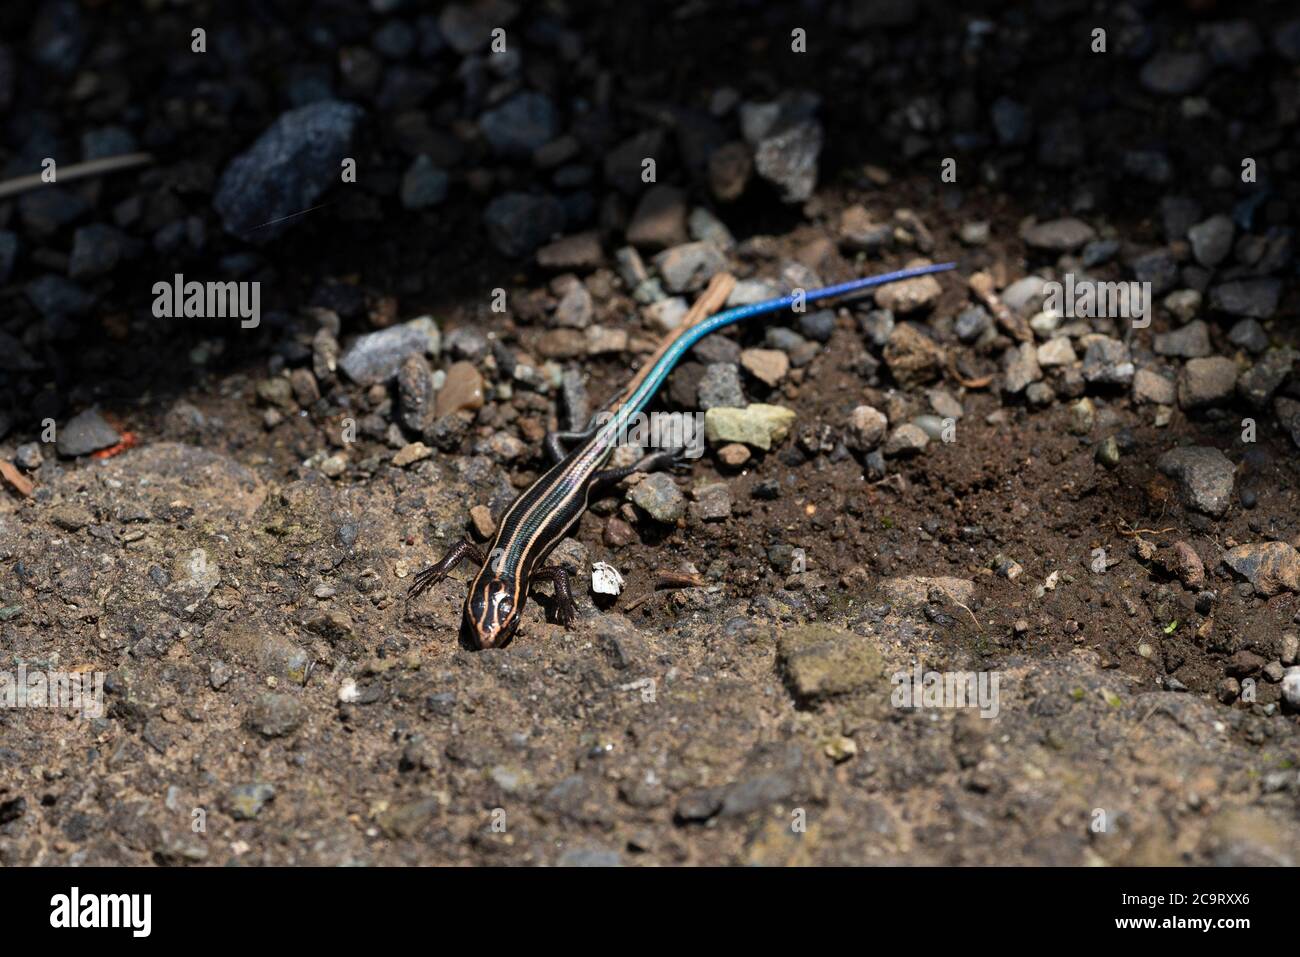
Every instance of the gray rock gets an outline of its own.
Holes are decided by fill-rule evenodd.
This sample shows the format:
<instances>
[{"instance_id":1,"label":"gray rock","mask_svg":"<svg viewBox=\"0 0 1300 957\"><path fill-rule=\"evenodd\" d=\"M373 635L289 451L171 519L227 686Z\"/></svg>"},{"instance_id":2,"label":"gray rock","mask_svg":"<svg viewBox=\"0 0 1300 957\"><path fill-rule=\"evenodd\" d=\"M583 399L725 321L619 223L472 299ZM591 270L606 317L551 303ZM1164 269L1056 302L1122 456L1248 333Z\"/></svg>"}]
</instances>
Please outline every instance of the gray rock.
<instances>
[{"instance_id":1,"label":"gray rock","mask_svg":"<svg viewBox=\"0 0 1300 957\"><path fill-rule=\"evenodd\" d=\"M570 328L587 328L591 323L594 312L594 304L591 294L582 282L574 280L569 285L556 307L555 320L559 326Z\"/></svg>"},{"instance_id":2,"label":"gray rock","mask_svg":"<svg viewBox=\"0 0 1300 957\"><path fill-rule=\"evenodd\" d=\"M496 249L507 257L518 258L529 255L555 235L563 231L565 219L564 209L559 200L548 194L535 194L516 192L508 192L492 200L485 209L483 217L489 240Z\"/></svg>"},{"instance_id":3,"label":"gray rock","mask_svg":"<svg viewBox=\"0 0 1300 957\"><path fill-rule=\"evenodd\" d=\"M479 120L479 128L496 154L506 157L531 157L533 151L554 139L560 131L560 121L557 109L549 97L533 91L523 91L506 100L500 105L483 113Z\"/></svg>"},{"instance_id":4,"label":"gray rock","mask_svg":"<svg viewBox=\"0 0 1300 957\"><path fill-rule=\"evenodd\" d=\"M402 424L406 429L420 435L429 423L433 406L434 390L430 368L427 361L422 353L409 353L401 363L397 376L400 415Z\"/></svg>"},{"instance_id":5,"label":"gray rock","mask_svg":"<svg viewBox=\"0 0 1300 957\"><path fill-rule=\"evenodd\" d=\"M342 158L347 156L356 126L364 114L359 106L334 100L323 100L283 113L249 148L231 161L222 174L212 201L226 231L254 242L267 242L306 217L293 215L308 210L325 191L339 181Z\"/></svg>"},{"instance_id":6,"label":"gray rock","mask_svg":"<svg viewBox=\"0 0 1300 957\"><path fill-rule=\"evenodd\" d=\"M1201 86L1209 74L1210 66L1206 58L1198 52L1159 51L1144 64L1139 75L1140 84L1150 92L1172 96L1181 96L1193 92Z\"/></svg>"},{"instance_id":7,"label":"gray rock","mask_svg":"<svg viewBox=\"0 0 1300 957\"><path fill-rule=\"evenodd\" d=\"M685 497L669 475L659 472L648 476L636 485L627 496L630 500L657 521L665 523L674 523L685 515L687 505Z\"/></svg>"},{"instance_id":8,"label":"gray rock","mask_svg":"<svg viewBox=\"0 0 1300 957\"><path fill-rule=\"evenodd\" d=\"M388 382L395 376L409 355L437 356L441 346L439 329L430 317L421 317L412 321L358 337L339 359L339 367L355 382L361 385L373 385Z\"/></svg>"},{"instance_id":9,"label":"gray rock","mask_svg":"<svg viewBox=\"0 0 1300 957\"><path fill-rule=\"evenodd\" d=\"M888 456L909 456L921 452L928 446L930 439L926 432L918 425L911 423L905 423L894 429L889 435L882 447L883 453Z\"/></svg>"},{"instance_id":10,"label":"gray rock","mask_svg":"<svg viewBox=\"0 0 1300 957\"><path fill-rule=\"evenodd\" d=\"M1240 320L1234 324L1228 335L1229 342L1254 354L1262 353L1268 346L1269 342L1267 334L1262 326L1257 320L1250 318Z\"/></svg>"},{"instance_id":11,"label":"gray rock","mask_svg":"<svg viewBox=\"0 0 1300 957\"><path fill-rule=\"evenodd\" d=\"M556 861L558 867L618 867L623 865L622 857L618 851L604 848L579 847L566 849Z\"/></svg>"},{"instance_id":12,"label":"gray rock","mask_svg":"<svg viewBox=\"0 0 1300 957\"><path fill-rule=\"evenodd\" d=\"M882 441L888 426L888 419L882 412L868 405L863 405L855 408L851 414L849 424L848 444L851 448L865 452L873 449Z\"/></svg>"},{"instance_id":13,"label":"gray rock","mask_svg":"<svg viewBox=\"0 0 1300 957\"><path fill-rule=\"evenodd\" d=\"M988 313L980 306L972 306L963 310L958 316L954 324L954 330L960 341L965 344L972 344L981 338L992 326L992 320Z\"/></svg>"},{"instance_id":14,"label":"gray rock","mask_svg":"<svg viewBox=\"0 0 1300 957\"><path fill-rule=\"evenodd\" d=\"M1203 298L1201 293L1194 289L1181 289L1168 293L1163 302L1165 308L1181 322L1186 323L1192 320L1200 310Z\"/></svg>"},{"instance_id":15,"label":"gray rock","mask_svg":"<svg viewBox=\"0 0 1300 957\"><path fill-rule=\"evenodd\" d=\"M1158 468L1165 474L1178 481L1185 501L1189 507L1216 517L1225 514L1231 502L1235 479L1235 466L1219 449L1202 446L1192 446L1173 449L1165 453L1158 461Z\"/></svg>"},{"instance_id":16,"label":"gray rock","mask_svg":"<svg viewBox=\"0 0 1300 957\"><path fill-rule=\"evenodd\" d=\"M712 242L693 242L674 247L655 256L653 261L663 279L665 287L672 293L692 291L703 287L713 275L725 269L727 264L725 255Z\"/></svg>"},{"instance_id":17,"label":"gray rock","mask_svg":"<svg viewBox=\"0 0 1300 957\"><path fill-rule=\"evenodd\" d=\"M1230 252L1235 234L1235 227L1231 218L1220 213L1194 226L1187 232L1195 257L1201 265L1212 268L1220 264Z\"/></svg>"},{"instance_id":18,"label":"gray rock","mask_svg":"<svg viewBox=\"0 0 1300 957\"><path fill-rule=\"evenodd\" d=\"M1260 319L1270 318L1276 311L1281 292L1281 281L1277 279L1243 279L1223 283L1212 288L1210 294L1211 307L1230 314Z\"/></svg>"},{"instance_id":19,"label":"gray rock","mask_svg":"<svg viewBox=\"0 0 1300 957\"><path fill-rule=\"evenodd\" d=\"M1002 301L1012 311L1020 315L1026 315L1040 311L1045 292L1046 280L1036 275L1030 275L1018 280L1005 288L1001 294Z\"/></svg>"},{"instance_id":20,"label":"gray rock","mask_svg":"<svg viewBox=\"0 0 1300 957\"><path fill-rule=\"evenodd\" d=\"M1036 224L1023 230L1020 237L1032 248L1056 252L1069 252L1079 248L1096 237L1095 230L1088 224L1076 218L1069 217Z\"/></svg>"},{"instance_id":21,"label":"gray rock","mask_svg":"<svg viewBox=\"0 0 1300 957\"><path fill-rule=\"evenodd\" d=\"M1022 343L1015 347L1009 348L1003 356L1003 391L1013 395L1022 392L1028 385L1041 379L1042 373L1037 356L1037 351L1032 343Z\"/></svg>"},{"instance_id":22,"label":"gray rock","mask_svg":"<svg viewBox=\"0 0 1300 957\"><path fill-rule=\"evenodd\" d=\"M734 248L736 244L734 236L725 224L710 211L702 207L697 207L691 210L688 219L688 231L691 239L699 241L710 241L720 249L728 251Z\"/></svg>"},{"instance_id":23,"label":"gray rock","mask_svg":"<svg viewBox=\"0 0 1300 957\"><path fill-rule=\"evenodd\" d=\"M120 440L119 434L102 417L96 409L88 409L75 416L57 432L56 445L59 454L68 457L81 456L117 444Z\"/></svg>"},{"instance_id":24,"label":"gray rock","mask_svg":"<svg viewBox=\"0 0 1300 957\"><path fill-rule=\"evenodd\" d=\"M724 482L716 482L696 488L694 495L696 500L691 506L691 513L693 518L699 521L721 521L731 516L733 500L729 486Z\"/></svg>"},{"instance_id":25,"label":"gray rock","mask_svg":"<svg viewBox=\"0 0 1300 957\"><path fill-rule=\"evenodd\" d=\"M1162 295L1174 287L1179 279L1179 264L1171 249L1160 247L1138 255L1130 263L1136 279L1141 282L1150 282L1153 296Z\"/></svg>"},{"instance_id":26,"label":"gray rock","mask_svg":"<svg viewBox=\"0 0 1300 957\"><path fill-rule=\"evenodd\" d=\"M1257 409L1265 408L1270 400L1286 379L1299 355L1290 347L1270 351L1237 380L1238 393Z\"/></svg>"},{"instance_id":27,"label":"gray rock","mask_svg":"<svg viewBox=\"0 0 1300 957\"><path fill-rule=\"evenodd\" d=\"M462 55L487 50L493 29L507 26L518 13L517 5L507 0L477 0L477 2L450 4L440 12L437 24L440 33L450 46Z\"/></svg>"},{"instance_id":28,"label":"gray rock","mask_svg":"<svg viewBox=\"0 0 1300 957\"><path fill-rule=\"evenodd\" d=\"M1238 371L1235 363L1230 359L1218 356L1192 359L1184 365L1178 381L1178 404L1185 409L1195 409L1221 402L1231 397L1237 385Z\"/></svg>"},{"instance_id":29,"label":"gray rock","mask_svg":"<svg viewBox=\"0 0 1300 957\"><path fill-rule=\"evenodd\" d=\"M817 164L823 140L822 126L814 120L807 119L766 137L757 146L754 156L754 168L760 176L781 188L783 201L790 203L805 201L811 196L817 180Z\"/></svg>"},{"instance_id":30,"label":"gray rock","mask_svg":"<svg viewBox=\"0 0 1300 957\"><path fill-rule=\"evenodd\" d=\"M19 467L27 471L33 471L39 468L43 464L44 458L40 444L35 442L28 442L20 445L15 449L14 460Z\"/></svg>"},{"instance_id":31,"label":"gray rock","mask_svg":"<svg viewBox=\"0 0 1300 957\"><path fill-rule=\"evenodd\" d=\"M1212 351L1207 324L1200 320L1195 320L1180 328L1169 332L1155 334L1153 341L1153 349L1159 355L1183 358L1198 358L1210 355Z\"/></svg>"},{"instance_id":32,"label":"gray rock","mask_svg":"<svg viewBox=\"0 0 1300 957\"><path fill-rule=\"evenodd\" d=\"M827 309L823 309L812 312L806 312L799 315L798 322L800 332L809 339L821 343L828 342L834 332L836 319L834 311Z\"/></svg>"},{"instance_id":33,"label":"gray rock","mask_svg":"<svg viewBox=\"0 0 1300 957\"><path fill-rule=\"evenodd\" d=\"M1086 349L1082 369L1083 377L1087 382L1108 385L1127 385L1131 383L1136 371L1128 347L1123 341L1100 335L1084 336L1082 341Z\"/></svg>"},{"instance_id":34,"label":"gray rock","mask_svg":"<svg viewBox=\"0 0 1300 957\"><path fill-rule=\"evenodd\" d=\"M458 327L448 333L445 338L445 349L453 358L476 362L487 354L490 344L485 333L476 326L467 325Z\"/></svg>"},{"instance_id":35,"label":"gray rock","mask_svg":"<svg viewBox=\"0 0 1300 957\"><path fill-rule=\"evenodd\" d=\"M698 384L698 406L702 411L717 407L742 408L745 404L739 368L735 363L710 363L706 368Z\"/></svg>"},{"instance_id":36,"label":"gray rock","mask_svg":"<svg viewBox=\"0 0 1300 957\"><path fill-rule=\"evenodd\" d=\"M1135 402L1163 405L1173 405L1176 400L1176 384L1173 380L1151 369L1138 369L1134 377L1133 384L1133 396Z\"/></svg>"},{"instance_id":37,"label":"gray rock","mask_svg":"<svg viewBox=\"0 0 1300 957\"><path fill-rule=\"evenodd\" d=\"M1036 352L1038 364L1047 368L1070 365L1074 363L1077 357L1073 345L1067 336L1059 336L1049 340L1038 347Z\"/></svg>"},{"instance_id":38,"label":"gray rock","mask_svg":"<svg viewBox=\"0 0 1300 957\"><path fill-rule=\"evenodd\" d=\"M424 209L441 203L446 197L450 180L447 172L436 167L428 155L421 154L415 158L404 174L401 185L400 196L403 207L409 210Z\"/></svg>"}]
</instances>

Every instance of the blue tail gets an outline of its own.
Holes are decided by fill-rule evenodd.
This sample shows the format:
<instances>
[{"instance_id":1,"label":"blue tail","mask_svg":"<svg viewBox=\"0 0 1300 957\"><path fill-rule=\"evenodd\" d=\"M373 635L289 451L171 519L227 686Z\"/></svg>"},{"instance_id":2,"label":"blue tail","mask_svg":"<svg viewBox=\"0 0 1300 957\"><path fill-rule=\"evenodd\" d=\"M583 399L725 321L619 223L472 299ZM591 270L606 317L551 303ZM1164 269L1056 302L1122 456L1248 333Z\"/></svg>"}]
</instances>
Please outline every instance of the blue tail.
<instances>
[{"instance_id":1,"label":"blue tail","mask_svg":"<svg viewBox=\"0 0 1300 957\"><path fill-rule=\"evenodd\" d=\"M951 270L957 267L955 261L895 271L808 291L803 294L803 302L808 303L839 296L880 285ZM685 344L688 348L704 337L728 325L756 316L787 309L796 303L796 296L792 295L738 307L718 313L697 325Z\"/></svg>"},{"instance_id":2,"label":"blue tail","mask_svg":"<svg viewBox=\"0 0 1300 957\"><path fill-rule=\"evenodd\" d=\"M724 327L754 316L785 310L795 304L798 298L792 295L734 308L714 315L698 323L679 337L659 359L643 381L621 407L623 416L629 416L639 411L651 398L678 361L700 340ZM956 267L957 263L950 262L911 268L855 280L840 284L807 291L803 295L803 302L808 303L839 296L884 284L950 270Z\"/></svg>"}]
</instances>

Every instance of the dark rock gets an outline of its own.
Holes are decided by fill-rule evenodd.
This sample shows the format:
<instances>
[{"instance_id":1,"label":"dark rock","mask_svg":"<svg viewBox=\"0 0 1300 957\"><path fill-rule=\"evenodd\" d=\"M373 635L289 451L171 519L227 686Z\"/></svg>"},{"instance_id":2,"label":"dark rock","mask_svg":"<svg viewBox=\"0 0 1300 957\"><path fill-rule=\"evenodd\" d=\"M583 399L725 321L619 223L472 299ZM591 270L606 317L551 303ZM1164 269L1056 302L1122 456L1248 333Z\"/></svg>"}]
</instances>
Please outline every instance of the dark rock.
<instances>
[{"instance_id":1,"label":"dark rock","mask_svg":"<svg viewBox=\"0 0 1300 957\"><path fill-rule=\"evenodd\" d=\"M535 194L512 192L498 197L489 204L484 213L484 224L492 245L504 255L513 258L527 256L564 229L565 213L559 201L549 194Z\"/></svg>"},{"instance_id":2,"label":"dark rock","mask_svg":"<svg viewBox=\"0 0 1300 957\"><path fill-rule=\"evenodd\" d=\"M484 137L499 156L530 158L533 151L554 139L560 131L560 121L557 109L549 97L537 92L525 91L517 94L493 109L487 111L480 117L479 125Z\"/></svg>"},{"instance_id":3,"label":"dark rock","mask_svg":"<svg viewBox=\"0 0 1300 957\"><path fill-rule=\"evenodd\" d=\"M25 285L24 291L28 299L39 312L48 317L75 317L83 315L90 310L94 303L94 297L76 284L60 276L50 274L36 278Z\"/></svg>"},{"instance_id":4,"label":"dark rock","mask_svg":"<svg viewBox=\"0 0 1300 957\"><path fill-rule=\"evenodd\" d=\"M120 440L119 434L102 417L96 409L88 409L75 416L57 431L56 447L60 455L71 457L82 455L117 444Z\"/></svg>"},{"instance_id":5,"label":"dark rock","mask_svg":"<svg viewBox=\"0 0 1300 957\"><path fill-rule=\"evenodd\" d=\"M1203 84L1209 73L1210 66L1206 58L1199 52L1160 51L1145 63L1138 76L1142 86L1154 93L1172 96L1181 96L1193 92Z\"/></svg>"},{"instance_id":6,"label":"dark rock","mask_svg":"<svg viewBox=\"0 0 1300 957\"><path fill-rule=\"evenodd\" d=\"M1243 279L1223 283L1211 288L1210 301L1212 307L1230 314L1260 319L1270 318L1276 311L1281 292L1281 281L1276 279Z\"/></svg>"},{"instance_id":7,"label":"dark rock","mask_svg":"<svg viewBox=\"0 0 1300 957\"><path fill-rule=\"evenodd\" d=\"M1279 541L1240 545L1224 553L1223 561L1233 572L1249 581L1261 595L1270 596L1285 590L1300 592L1300 554L1289 544Z\"/></svg>"},{"instance_id":8,"label":"dark rock","mask_svg":"<svg viewBox=\"0 0 1300 957\"><path fill-rule=\"evenodd\" d=\"M441 203L446 197L450 180L447 172L436 167L429 156L422 154L415 158L404 174L401 185L400 196L403 207L410 210L424 209Z\"/></svg>"},{"instance_id":9,"label":"dark rock","mask_svg":"<svg viewBox=\"0 0 1300 957\"><path fill-rule=\"evenodd\" d=\"M1180 328L1155 335L1153 341L1153 349L1158 355L1186 358L1198 358L1208 356L1212 353L1207 324L1200 320L1195 320Z\"/></svg>"},{"instance_id":10,"label":"dark rock","mask_svg":"<svg viewBox=\"0 0 1300 957\"><path fill-rule=\"evenodd\" d=\"M283 113L249 148L230 162L219 180L213 203L226 231L254 242L266 242L304 218L293 215L309 209L324 192L340 180L342 160L347 156L355 128L364 114L360 106L327 99Z\"/></svg>"},{"instance_id":11,"label":"dark rock","mask_svg":"<svg viewBox=\"0 0 1300 957\"><path fill-rule=\"evenodd\" d=\"M17 256L18 246L17 236L12 232L0 229L0 285L7 283L12 273Z\"/></svg>"}]
</instances>

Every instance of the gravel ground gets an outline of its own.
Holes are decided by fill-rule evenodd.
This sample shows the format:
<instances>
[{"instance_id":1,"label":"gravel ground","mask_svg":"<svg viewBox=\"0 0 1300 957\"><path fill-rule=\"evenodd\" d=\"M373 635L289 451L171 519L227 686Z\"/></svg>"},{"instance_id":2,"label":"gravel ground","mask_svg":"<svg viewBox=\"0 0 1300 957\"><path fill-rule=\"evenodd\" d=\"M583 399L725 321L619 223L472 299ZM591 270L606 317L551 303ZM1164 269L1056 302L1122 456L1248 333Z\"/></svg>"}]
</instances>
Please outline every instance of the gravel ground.
<instances>
[{"instance_id":1,"label":"gravel ground","mask_svg":"<svg viewBox=\"0 0 1300 957\"><path fill-rule=\"evenodd\" d=\"M58 0L0 18L0 700L7 675L101 674L104 712L0 707L0 864L1300 864L1300 358L1294 260L1300 24L1282 4L1091 7L1066 1L978 13L902 0L778 7L713 3L611 10L591 4L253 4L125 5ZM703 413L710 438L689 471L633 478L593 506L556 554L580 583L575 627L555 625L549 586L540 586L508 648L475 652L457 634L468 567L408 603L409 579L463 535L480 542L542 466L541 439L617 392L715 273L735 275L734 304L918 263L953 260L958 270L710 337L675 371L654 408ZM159 316L175 278L260 284L256 316ZM972 674L986 693L972 708L902 696L929 675ZM78 163L144 152L143 166L77 178ZM617 598L588 589L594 562L610 563L626 582ZM52 159L62 179L5 192Z\"/></svg>"}]
</instances>

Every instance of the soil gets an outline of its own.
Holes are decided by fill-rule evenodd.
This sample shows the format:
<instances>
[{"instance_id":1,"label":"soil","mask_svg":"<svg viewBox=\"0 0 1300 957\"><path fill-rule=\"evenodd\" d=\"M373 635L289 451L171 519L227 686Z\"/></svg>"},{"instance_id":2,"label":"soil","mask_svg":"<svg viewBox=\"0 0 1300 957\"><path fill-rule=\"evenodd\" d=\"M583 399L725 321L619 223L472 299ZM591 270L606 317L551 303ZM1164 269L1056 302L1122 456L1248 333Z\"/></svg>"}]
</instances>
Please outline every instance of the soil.
<instances>
[{"instance_id":1,"label":"soil","mask_svg":"<svg viewBox=\"0 0 1300 957\"><path fill-rule=\"evenodd\" d=\"M270 427L259 383L305 366L330 286L360 289L363 308L340 312L339 340L428 314L446 335L471 326L518 355L535 357L557 296L552 272L493 250L480 221L485 201L531 172L498 168L476 193L470 160L437 213L404 210L393 194L407 159L390 155L391 110L364 151L387 185L329 195L311 221L256 249L270 304L261 329L241 337L219 322L159 325L141 292L174 270L145 255L97 282L98 304L72 335L49 343L0 444L5 461L39 435L51 392L58 422L93 404L139 444L106 458L60 457L48 443L30 497L6 489L0 501L0 640L5 667L106 673L106 714L91 719L60 709L0 709L0 864L1300 864L1300 726L1277 681L1237 664L1245 651L1276 663L1300 625L1300 595L1263 594L1222 565L1234 545L1274 540L1300 545L1300 453L1271 410L1253 413L1236 398L1206 412L1173 407L1164 426L1124 388L1087 390L1096 421L1084 430L1064 389L1041 408L1001 391L1001 348L959 345L952 324L974 301L965 277L987 269L1000 283L1059 269L1058 255L1025 245L1022 224L1076 213L1134 250L1164 243L1157 190L1108 172L1132 146L1159 143L1187 172L1236 163L1243 140L1289 156L1297 130L1256 105L1218 119L1247 127L1231 145L1136 85L1137 63L1067 67L1086 12L1072 3L995 13L1006 58L962 57L967 27L921 16L836 38L819 76L774 51L789 31L773 11L708 4L695 16L576 7L566 19L602 64L621 64L615 114L648 126L664 103L702 108L728 82L753 100L816 87L826 138L815 195L792 205L759 181L734 205L711 204L698 176L681 179L741 240L726 268L744 280L802 262L827 283L902 266L919 253L906 243L864 257L843 247L840 213L860 203L880 222L912 209L934 239L927 258L960 263L931 307L909 317L955 360L932 383L900 386L862 329L872 301L836 305L834 335L775 389L746 377L745 397L795 412L791 437L731 469L711 450L673 481L685 492L724 482L733 504L725 520L657 522L618 492L592 506L559 554L580 574L576 625L555 625L546 588L537 588L518 637L505 649L474 651L457 635L469 564L416 600L404 598L411 576L472 530L469 507L487 504L495 518L544 465L537 431L564 423L555 390L505 392L494 361L478 360L490 392L462 443L399 469L383 436L360 435L338 476L321 472L346 416L396 418L396 389L321 378L319 403L295 403ZM241 71L150 56L189 35L187 14L161 7L131 32L116 3L90 4L82 12L99 45L114 37L138 54L103 69L152 95L144 116L173 123L150 172L86 185L100 211L140 192L207 209L214 177L284 109L275 63L291 45L298 4L272 5ZM1009 92L1039 107L1055 99L1084 111L1088 158L1067 170L1038 164L1032 147L987 145L959 190L939 182L940 136L908 161L903 105L917 98L948 104L965 85L984 103ZM963 406L953 439L887 462L882 478L846 443L855 406L927 413L929 387L942 386ZM1178 445L1216 446L1239 468L1231 507L1218 518L1194 510L1156 461ZM894 706L895 676L915 669L998 675L999 713ZM599 268L573 270L595 290L596 321L651 343L657 335L607 257ZM635 349L568 362L596 401L619 390L645 353ZM1215 105L1296 75L1273 56L1246 73L1219 71L1206 94ZM1228 12L1143 11L1160 43L1173 47ZM1272 349L1300 346L1291 260L1280 306L1265 324ZM21 291L43 260L25 259L0 296L24 327L41 321ZM213 221L211 246L178 265L196 278L242 244ZM10 124L76 98L21 83ZM245 74L267 101L256 111L221 110L220 92ZM586 589L594 561L613 563L628 585L616 600ZM1206 581L1191 586L1164 565L1180 542L1200 556ZM1151 327L1122 334L1146 366L1154 335L1180 326L1162 307ZM876 45L870 87L853 84L852 42ZM0 226L19 231L27 248L68 244L28 235L13 204L0 200ZM1252 361L1226 340L1232 317L1209 317L1215 354ZM503 431L527 443L521 458L493 457L487 441ZM1287 184L1269 215L1289 230L1297 207ZM764 325L729 330L741 348L764 346ZM1241 418L1261 422L1248 475ZM696 576L694 587L655 588L660 571ZM988 222L988 243L963 244L963 224ZM1267 6L1257 21L1266 41L1285 11ZM1130 275L1120 256L1092 272L1107 280ZM1118 436L1118 465L1099 464L1097 446ZM361 12L354 34L361 45L382 16ZM1222 692L1227 676L1249 679L1253 694ZM494 314L486 303L503 286L513 310ZM208 79L214 103L187 98ZM803 571L778 556L802 548ZM934 579L968 582L959 596ZM654 408L677 409L665 388ZM1178 180L1163 193L1201 191Z\"/></svg>"}]
</instances>

